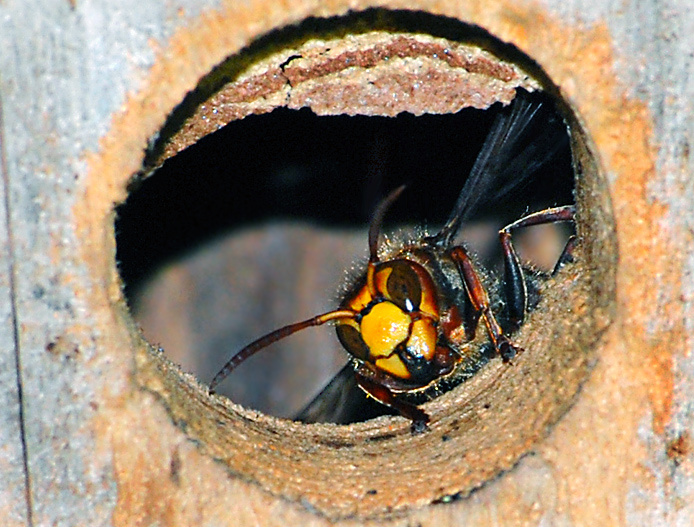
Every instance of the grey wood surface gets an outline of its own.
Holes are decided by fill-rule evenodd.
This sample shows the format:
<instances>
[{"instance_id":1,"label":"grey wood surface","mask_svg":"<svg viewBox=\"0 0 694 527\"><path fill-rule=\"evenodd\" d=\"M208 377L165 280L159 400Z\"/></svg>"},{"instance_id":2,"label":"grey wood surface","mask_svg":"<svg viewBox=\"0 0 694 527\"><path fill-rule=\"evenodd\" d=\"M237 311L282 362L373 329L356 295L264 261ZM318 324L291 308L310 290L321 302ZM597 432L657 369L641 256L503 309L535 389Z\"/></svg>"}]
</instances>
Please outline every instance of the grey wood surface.
<instances>
[{"instance_id":1,"label":"grey wood surface","mask_svg":"<svg viewBox=\"0 0 694 527\"><path fill-rule=\"evenodd\" d=\"M116 496L108 460L94 464L96 444L84 424L93 413L94 392L102 381L93 360L98 350L65 334L74 323L94 325L74 283L64 283L80 276L81 288L91 283L80 263L67 257L79 242L71 225L71 209L85 169L83 152L94 151L129 91L135 90L155 57L149 40L162 42L184 20L175 15L179 6L194 15L206 2L148 3L131 1L97 3L38 1L20 1L0 5L0 72L1 128L3 201L1 205L2 243L0 356L2 383L0 430L2 471L0 500L4 525L44 525L108 525ZM19 418L23 410L24 438L20 437ZM14 292L10 287L10 270L14 269ZM24 474L23 458L28 459L28 475ZM22 385L22 408L17 388ZM21 356L21 368L17 369L17 358ZM9 215L3 208L9 202ZM25 481L31 485L25 494Z\"/></svg>"}]
</instances>

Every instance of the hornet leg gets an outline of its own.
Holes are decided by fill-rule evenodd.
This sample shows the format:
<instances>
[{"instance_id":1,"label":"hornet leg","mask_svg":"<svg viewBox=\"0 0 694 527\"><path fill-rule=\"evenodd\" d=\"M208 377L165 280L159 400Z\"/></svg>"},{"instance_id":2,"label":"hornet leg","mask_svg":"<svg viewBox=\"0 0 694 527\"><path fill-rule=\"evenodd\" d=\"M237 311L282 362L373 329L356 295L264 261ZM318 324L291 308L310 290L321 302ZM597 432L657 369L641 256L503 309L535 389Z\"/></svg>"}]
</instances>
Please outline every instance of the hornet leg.
<instances>
[{"instance_id":1,"label":"hornet leg","mask_svg":"<svg viewBox=\"0 0 694 527\"><path fill-rule=\"evenodd\" d=\"M521 326L527 311L527 291L525 279L521 265L511 240L512 233L516 228L553 223L574 221L575 207L574 205L546 209L526 216L508 225L499 231L504 257L505 276L504 283L504 293L508 302L509 318L515 329ZM577 240L574 235L568 241L558 261L552 274L556 273L560 267L572 259L572 252Z\"/></svg>"},{"instance_id":2,"label":"hornet leg","mask_svg":"<svg viewBox=\"0 0 694 527\"><path fill-rule=\"evenodd\" d=\"M492 311L488 294L466 250L461 245L450 249L449 254L457 266L467 290L468 295L475 310L480 312L496 350L504 361L508 362L512 360L515 355L522 350L512 344L501 328Z\"/></svg>"}]
</instances>

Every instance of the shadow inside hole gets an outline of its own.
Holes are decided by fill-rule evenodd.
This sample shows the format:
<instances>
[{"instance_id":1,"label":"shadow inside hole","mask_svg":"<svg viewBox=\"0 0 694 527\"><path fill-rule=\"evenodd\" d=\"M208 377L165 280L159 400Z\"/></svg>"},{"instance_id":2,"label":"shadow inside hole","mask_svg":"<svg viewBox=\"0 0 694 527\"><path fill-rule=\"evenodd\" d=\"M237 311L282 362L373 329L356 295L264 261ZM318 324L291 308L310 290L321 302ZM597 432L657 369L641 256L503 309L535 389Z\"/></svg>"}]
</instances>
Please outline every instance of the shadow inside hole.
<instances>
[{"instance_id":1,"label":"shadow inside hole","mask_svg":"<svg viewBox=\"0 0 694 527\"><path fill-rule=\"evenodd\" d=\"M381 197L404 181L409 187L388 213L384 233L399 225L428 225L433 229L445 220L482 145L500 104L486 111L467 109L452 115L380 117L318 117L308 110L294 111L283 109L233 122L169 160L154 175L134 185L127 201L116 211L117 258L128 301L149 342L160 344L174 361L207 383L229 356L249 342L273 329L331 309L338 303L345 270L366 259L368 218ZM219 391L237 402L277 416L292 416L308 402L346 361L331 327L303 331L257 355L220 386ZM520 190L479 210L480 229L467 231L473 246L493 267L498 256L496 229L532 210L573 202L573 175L568 144ZM556 133L567 133L560 123Z\"/></svg>"}]
</instances>

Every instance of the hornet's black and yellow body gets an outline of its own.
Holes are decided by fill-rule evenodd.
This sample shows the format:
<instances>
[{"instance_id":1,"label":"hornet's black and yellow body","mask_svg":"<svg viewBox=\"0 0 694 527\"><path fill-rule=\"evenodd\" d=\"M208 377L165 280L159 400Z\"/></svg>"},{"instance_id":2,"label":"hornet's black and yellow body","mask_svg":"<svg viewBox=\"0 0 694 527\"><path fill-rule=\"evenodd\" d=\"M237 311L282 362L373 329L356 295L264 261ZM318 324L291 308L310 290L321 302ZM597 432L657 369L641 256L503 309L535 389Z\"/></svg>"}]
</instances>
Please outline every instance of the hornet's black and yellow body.
<instances>
[{"instance_id":1,"label":"hornet's black and yellow body","mask_svg":"<svg viewBox=\"0 0 694 527\"><path fill-rule=\"evenodd\" d=\"M544 223L573 222L575 211L573 205L551 208L526 216L499 231L505 269L504 278L499 287L492 289L484 272L478 269L464 245L453 241L472 210L490 197L483 195L486 190L497 186L497 194L512 191L552 155L552 148L538 153L527 147L519 148L520 141L541 107L519 92L515 101L498 117L446 223L437 234L416 239L397 248L379 252L380 229L385 213L405 188L401 186L384 199L375 212L369 232L369 260L365 271L355 282L337 309L279 329L251 343L231 358L210 384L211 390L245 359L274 342L303 329L331 322L335 324L338 338L351 357L353 381L372 398L411 420L414 432L424 430L430 418L410 395L420 393L439 393L448 379L459 380L474 373L486 358L480 347L479 321L486 327L482 338L493 355L510 362L520 350L508 336L522 324L528 308L528 291L526 277L512 244L512 233L515 229ZM576 238L571 238L557 266L570 259ZM503 317L494 311L497 304L504 305ZM312 409L300 417L307 421Z\"/></svg>"}]
</instances>

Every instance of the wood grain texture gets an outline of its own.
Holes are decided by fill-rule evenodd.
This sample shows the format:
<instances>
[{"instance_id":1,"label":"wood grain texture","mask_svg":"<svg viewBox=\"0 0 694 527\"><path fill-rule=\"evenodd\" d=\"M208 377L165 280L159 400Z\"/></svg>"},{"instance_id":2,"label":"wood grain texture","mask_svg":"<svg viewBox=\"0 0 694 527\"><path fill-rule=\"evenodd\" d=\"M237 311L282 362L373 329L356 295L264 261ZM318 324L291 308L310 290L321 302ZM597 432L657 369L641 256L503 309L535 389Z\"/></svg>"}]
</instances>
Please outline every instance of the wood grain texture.
<instances>
[{"instance_id":1,"label":"wood grain texture","mask_svg":"<svg viewBox=\"0 0 694 527\"><path fill-rule=\"evenodd\" d=\"M212 67L265 33L312 16L334 16L376 5L367 1L212 2L155 4L148 2L57 3L37 0L0 5L0 95L2 106L3 191L10 210L0 216L3 264L0 269L2 401L0 413L3 473L0 513L3 524L66 525L327 525L332 522L309 501L289 492L285 498L211 457L209 446L191 438L189 424L176 411L199 386L153 353L137 332L124 304L115 266L112 207L124 198L129 177L141 169L144 149L171 111ZM691 449L694 376L692 345L694 195L690 149L693 134L692 31L694 15L684 1L624 3L592 1L558 2L396 1L378 3L389 8L415 8L479 25L532 57L549 75L576 112L605 176L605 186L586 187L584 201L613 210L617 257L614 321L592 352L598 361L572 407L515 467L462 500L446 504L407 506L384 520L340 515L342 525L485 525L524 524L689 525L694 523L694 459ZM235 434L295 429L218 400L198 396L201 423L209 410L231 413L231 425L215 428L213 419L202 423L223 442ZM280 436L272 444L248 443L248 449L286 448ZM23 491L28 480L31 509L29 516ZM291 455L311 455L309 444ZM23 415L24 441L20 439L19 415ZM274 467L255 467L269 475ZM20 465L26 456L28 475Z\"/></svg>"},{"instance_id":2,"label":"wood grain texture","mask_svg":"<svg viewBox=\"0 0 694 527\"><path fill-rule=\"evenodd\" d=\"M0 98L0 176L2 183L2 192L0 208L0 261L3 265L0 283L0 368L0 386L4 387L0 394L0 406L3 410L0 416L0 470L4 476L0 481L0 510L6 525L26 525L31 507L29 500L26 476L27 472L22 425L21 389L19 381L19 349L15 346L17 324L14 296L15 263L12 252L12 232L9 227L8 216L8 170L4 139L2 134L5 129L2 108L2 101Z\"/></svg>"}]
</instances>

